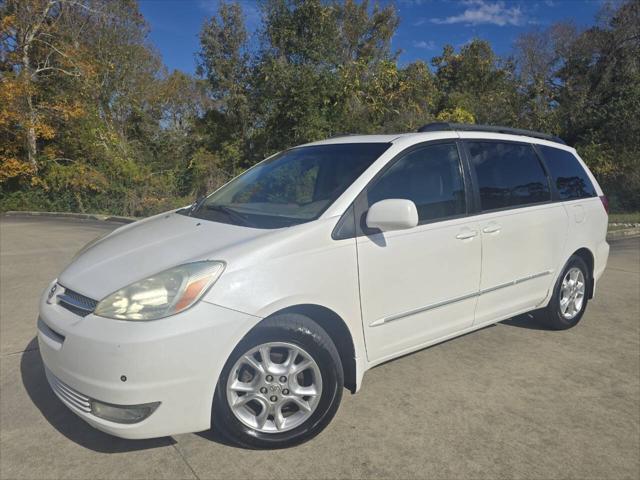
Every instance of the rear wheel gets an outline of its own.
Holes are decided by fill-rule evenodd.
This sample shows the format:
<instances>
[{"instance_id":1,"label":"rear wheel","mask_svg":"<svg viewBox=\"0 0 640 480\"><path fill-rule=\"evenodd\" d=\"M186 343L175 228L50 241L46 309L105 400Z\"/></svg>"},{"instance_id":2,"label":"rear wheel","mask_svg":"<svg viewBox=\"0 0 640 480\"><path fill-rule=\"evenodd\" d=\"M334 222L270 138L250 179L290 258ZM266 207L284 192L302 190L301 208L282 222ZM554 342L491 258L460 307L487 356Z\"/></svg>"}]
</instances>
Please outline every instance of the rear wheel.
<instances>
[{"instance_id":1,"label":"rear wheel","mask_svg":"<svg viewBox=\"0 0 640 480\"><path fill-rule=\"evenodd\" d=\"M582 258L577 256L572 256L566 265L556 284L552 298L546 310L545 321L552 328L559 330L567 329L576 325L581 319L586 309L588 299L589 285L590 279L588 267Z\"/></svg>"},{"instance_id":2,"label":"rear wheel","mask_svg":"<svg viewBox=\"0 0 640 480\"><path fill-rule=\"evenodd\" d=\"M318 434L330 421L337 410L341 399L343 386L343 373L337 349L326 332L309 318L296 314L283 314L266 320L247 335L236 348L226 363L217 385L214 401L213 428L218 428L232 440L243 446L253 448L282 448L301 443Z\"/></svg>"}]
</instances>

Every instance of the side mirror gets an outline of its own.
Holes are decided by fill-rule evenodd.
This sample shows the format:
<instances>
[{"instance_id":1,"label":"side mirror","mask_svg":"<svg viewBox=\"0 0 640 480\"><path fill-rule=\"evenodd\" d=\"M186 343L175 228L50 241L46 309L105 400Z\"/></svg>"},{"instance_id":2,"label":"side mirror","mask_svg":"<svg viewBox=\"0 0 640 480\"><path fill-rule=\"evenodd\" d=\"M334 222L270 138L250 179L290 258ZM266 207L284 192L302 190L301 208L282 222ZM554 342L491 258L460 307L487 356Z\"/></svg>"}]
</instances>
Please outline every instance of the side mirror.
<instances>
[{"instance_id":1,"label":"side mirror","mask_svg":"<svg viewBox=\"0 0 640 480\"><path fill-rule=\"evenodd\" d=\"M382 231L392 231L412 228L418 225L418 213L414 202L404 199L388 199L377 202L370 207L367 213L366 220L366 225L370 228L378 229Z\"/></svg>"}]
</instances>

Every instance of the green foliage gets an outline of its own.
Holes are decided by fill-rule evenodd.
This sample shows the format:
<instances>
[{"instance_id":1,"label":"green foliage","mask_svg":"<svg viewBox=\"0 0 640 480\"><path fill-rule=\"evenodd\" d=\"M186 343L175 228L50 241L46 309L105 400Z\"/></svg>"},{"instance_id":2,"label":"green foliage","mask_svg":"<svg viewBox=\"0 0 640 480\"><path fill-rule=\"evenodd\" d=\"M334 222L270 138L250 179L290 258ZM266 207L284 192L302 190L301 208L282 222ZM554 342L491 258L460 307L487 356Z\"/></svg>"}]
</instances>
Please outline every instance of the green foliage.
<instances>
[{"instance_id":1,"label":"green foliage","mask_svg":"<svg viewBox=\"0 0 640 480\"><path fill-rule=\"evenodd\" d=\"M146 215L190 203L194 197L209 192L263 158L288 147L342 133L375 133L412 131L431 121L498 124L557 133L577 148L606 191L615 210L640 210L640 2L629 1L604 9L597 24L583 31L564 23L526 33L517 40L513 57L499 58L486 41L475 39L458 49L448 46L435 58L400 66L390 43L400 20L393 5L382 7L365 0L262 0L262 24L253 41L249 38L240 4L221 2L217 13L204 21L200 34L197 76L167 71L147 39L148 28L134 0L7 0L0 4L0 209L33 209ZM315 175L311 168L300 185L281 184L282 198L306 199Z\"/></svg>"},{"instance_id":2,"label":"green foliage","mask_svg":"<svg viewBox=\"0 0 640 480\"><path fill-rule=\"evenodd\" d=\"M502 61L496 56L488 42L475 39L463 46L458 54L450 45L445 46L442 55L433 58L432 64L436 70L436 82L442 94L440 98L439 110L446 112L469 112L461 115L462 118L468 119L473 118L479 123L509 125L515 123L516 113L516 84L512 65ZM445 118L451 114L442 114Z\"/></svg>"},{"instance_id":3,"label":"green foliage","mask_svg":"<svg viewBox=\"0 0 640 480\"><path fill-rule=\"evenodd\" d=\"M613 213L609 215L609 223L623 223L640 224L640 214L639 210L634 212L617 214Z\"/></svg>"},{"instance_id":4,"label":"green foliage","mask_svg":"<svg viewBox=\"0 0 640 480\"><path fill-rule=\"evenodd\" d=\"M473 114L466 110L460 107L456 107L451 109L447 109L440 111L436 117L438 121L448 122L465 123L471 124L475 123L475 118Z\"/></svg>"}]
</instances>

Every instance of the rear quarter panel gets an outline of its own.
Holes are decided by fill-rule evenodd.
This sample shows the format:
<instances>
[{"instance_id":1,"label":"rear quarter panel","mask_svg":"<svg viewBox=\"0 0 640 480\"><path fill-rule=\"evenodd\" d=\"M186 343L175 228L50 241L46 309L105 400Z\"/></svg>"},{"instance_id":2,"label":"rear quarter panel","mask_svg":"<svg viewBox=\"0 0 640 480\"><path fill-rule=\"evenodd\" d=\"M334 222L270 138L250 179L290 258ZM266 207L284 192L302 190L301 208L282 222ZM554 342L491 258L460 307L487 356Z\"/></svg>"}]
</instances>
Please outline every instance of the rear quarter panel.
<instances>
[{"instance_id":1,"label":"rear quarter panel","mask_svg":"<svg viewBox=\"0 0 640 480\"><path fill-rule=\"evenodd\" d=\"M566 262L571 254L581 248L588 248L594 257L594 279L599 279L605 268L608 257L609 247L606 238L608 223L608 216L599 197L564 202L564 206L568 215L568 235L564 258Z\"/></svg>"},{"instance_id":2,"label":"rear quarter panel","mask_svg":"<svg viewBox=\"0 0 640 480\"><path fill-rule=\"evenodd\" d=\"M575 149L567 146L554 146L571 152L577 159L587 174L594 186L598 196L594 197L563 202L568 216L568 234L564 258L566 262L572 254L581 248L587 248L592 254L594 258L594 296L595 294L595 285L605 269L609 252L609 246L606 240L608 225L608 215L599 197L605 195L597 180ZM565 263L559 266L559 275Z\"/></svg>"}]
</instances>

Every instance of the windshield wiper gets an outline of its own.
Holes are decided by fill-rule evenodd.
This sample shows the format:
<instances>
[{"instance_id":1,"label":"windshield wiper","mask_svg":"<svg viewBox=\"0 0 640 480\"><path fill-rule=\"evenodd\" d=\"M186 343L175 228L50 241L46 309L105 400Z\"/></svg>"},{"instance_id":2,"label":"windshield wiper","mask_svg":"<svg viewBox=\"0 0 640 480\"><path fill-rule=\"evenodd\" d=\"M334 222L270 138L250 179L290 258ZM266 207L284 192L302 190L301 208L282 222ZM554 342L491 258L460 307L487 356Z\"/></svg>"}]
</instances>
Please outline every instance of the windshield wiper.
<instances>
[{"instance_id":1,"label":"windshield wiper","mask_svg":"<svg viewBox=\"0 0 640 480\"><path fill-rule=\"evenodd\" d=\"M186 212L185 213L190 216L194 216L192 215L197 211L207 198L206 195L200 195L196 200L191 206L186 208Z\"/></svg>"},{"instance_id":2,"label":"windshield wiper","mask_svg":"<svg viewBox=\"0 0 640 480\"><path fill-rule=\"evenodd\" d=\"M212 211L220 212L224 214L228 217L246 226L253 226L251 222L244 216L239 213L235 210L224 205L210 204L205 206L206 209Z\"/></svg>"}]
</instances>

